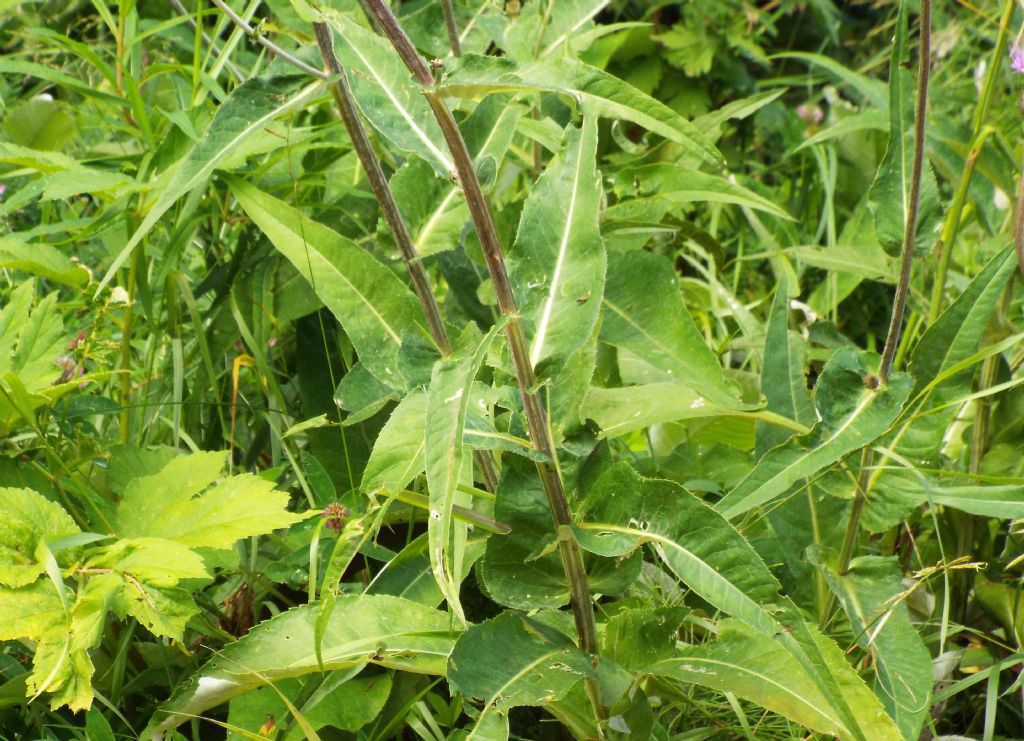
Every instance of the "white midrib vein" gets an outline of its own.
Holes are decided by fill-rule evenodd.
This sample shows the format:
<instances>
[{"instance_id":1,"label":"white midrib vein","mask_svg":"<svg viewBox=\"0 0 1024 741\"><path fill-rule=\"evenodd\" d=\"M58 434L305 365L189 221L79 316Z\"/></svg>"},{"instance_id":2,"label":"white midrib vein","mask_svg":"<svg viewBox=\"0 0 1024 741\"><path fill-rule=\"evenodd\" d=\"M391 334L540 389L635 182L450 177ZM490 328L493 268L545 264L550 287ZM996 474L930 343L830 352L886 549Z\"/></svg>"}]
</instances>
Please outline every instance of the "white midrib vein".
<instances>
[{"instance_id":1,"label":"white midrib vein","mask_svg":"<svg viewBox=\"0 0 1024 741\"><path fill-rule=\"evenodd\" d=\"M531 348L531 364L535 366L540 359L547 332L550 322L557 291L559 291L564 264L574 220L580 182L581 171L584 158L582 154L582 139L578 145L576 166L572 184L571 196L562 235L560 242L553 276L547 297Z\"/></svg>"},{"instance_id":2,"label":"white midrib vein","mask_svg":"<svg viewBox=\"0 0 1024 741\"><path fill-rule=\"evenodd\" d=\"M428 149L444 166L449 172L455 168L449 157L434 144L405 108L377 70L363 54L357 45L350 45L350 47L363 64L365 69L369 72L410 127L418 138L422 140Z\"/></svg>"}]
</instances>

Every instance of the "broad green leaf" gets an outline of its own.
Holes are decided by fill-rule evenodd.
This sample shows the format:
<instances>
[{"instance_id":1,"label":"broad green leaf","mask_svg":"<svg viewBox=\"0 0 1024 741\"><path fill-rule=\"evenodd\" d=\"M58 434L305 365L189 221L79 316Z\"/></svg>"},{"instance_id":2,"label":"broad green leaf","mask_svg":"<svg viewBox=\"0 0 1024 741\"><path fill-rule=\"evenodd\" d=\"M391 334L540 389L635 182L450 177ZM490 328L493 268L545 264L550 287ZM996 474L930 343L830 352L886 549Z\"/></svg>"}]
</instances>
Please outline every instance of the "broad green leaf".
<instances>
[{"instance_id":1,"label":"broad green leaf","mask_svg":"<svg viewBox=\"0 0 1024 741\"><path fill-rule=\"evenodd\" d=\"M199 714L247 691L287 677L297 677L319 671L313 637L318 605L306 605L289 610L257 626L241 639L227 646L186 682L178 686L171 698L156 711L146 732L157 739L187 720L187 715ZM339 597L324 635L323 662L325 669L332 670L372 663L404 671L441 675L454 642L448 614L403 599L381 595L344 595Z\"/></svg>"},{"instance_id":2,"label":"broad green leaf","mask_svg":"<svg viewBox=\"0 0 1024 741\"><path fill-rule=\"evenodd\" d=\"M466 739L498 739L507 737L507 723L502 734L501 722L489 716L506 716L509 709L521 706L540 706L563 698L577 681L595 674L591 659L572 643L567 636L540 622L520 614L506 613L496 618L471 628L456 641L448 664L447 677L452 689L469 699L479 699L484 703L476 724Z\"/></svg>"},{"instance_id":3,"label":"broad green leaf","mask_svg":"<svg viewBox=\"0 0 1024 741\"><path fill-rule=\"evenodd\" d=\"M110 569L127 574L136 580L161 588L173 587L184 579L201 579L209 577L202 557L189 547L177 541L151 537L119 539L112 545L93 552L86 563L88 567Z\"/></svg>"},{"instance_id":4,"label":"broad green leaf","mask_svg":"<svg viewBox=\"0 0 1024 741\"><path fill-rule=\"evenodd\" d=\"M846 739L855 737L832 705L796 660L776 641L753 630L737 621L729 620L718 624L721 631L717 640L696 646L682 648L671 658L650 665L644 669L657 676L700 685L736 695L820 733Z\"/></svg>"},{"instance_id":5,"label":"broad green leaf","mask_svg":"<svg viewBox=\"0 0 1024 741\"><path fill-rule=\"evenodd\" d=\"M430 562L429 541L426 532L410 542L378 572L367 588L366 594L385 594L403 598L430 607L437 607L444 598L434 577ZM475 537L469 539L466 545L465 565L467 569L483 555L488 537Z\"/></svg>"},{"instance_id":6,"label":"broad green leaf","mask_svg":"<svg viewBox=\"0 0 1024 741\"><path fill-rule=\"evenodd\" d=\"M324 635L336 603L343 575L360 548L368 539L373 530L366 527L366 520L370 517L369 513L365 518L354 518L349 520L337 536L325 569L322 583L320 587L320 609L314 629L315 652L318 662L322 664L322 652Z\"/></svg>"},{"instance_id":7,"label":"broad green leaf","mask_svg":"<svg viewBox=\"0 0 1024 741\"><path fill-rule=\"evenodd\" d=\"M316 81L293 93L296 76L265 78L251 78L235 89L224 103L218 107L216 115L203 136L180 163L160 176L161 184L155 188L159 196L127 243L118 254L99 285L97 295L107 285L135 248L180 197L205 183L215 169L251 137L261 132L268 123L281 114L305 104L320 90L322 82Z\"/></svg>"},{"instance_id":8,"label":"broad green leaf","mask_svg":"<svg viewBox=\"0 0 1024 741\"><path fill-rule=\"evenodd\" d=\"M616 174L616 190L620 195L666 202L670 206L699 202L736 204L765 212L782 219L793 220L790 216L775 203L721 176L705 173L676 164L661 163L627 168Z\"/></svg>"},{"instance_id":9,"label":"broad green leaf","mask_svg":"<svg viewBox=\"0 0 1024 741\"><path fill-rule=\"evenodd\" d=\"M890 117L888 145L869 193L869 205L875 217L875 230L879 241L890 255L899 255L902 245L905 227L909 217L914 145L914 80L906 60L908 55L907 32L908 1L901 0L896 21L896 32L890 64L889 97L889 113ZM922 255L933 245L942 215L934 175L926 159L922 166L915 252Z\"/></svg>"},{"instance_id":10,"label":"broad green leaf","mask_svg":"<svg viewBox=\"0 0 1024 741\"><path fill-rule=\"evenodd\" d=\"M761 378L761 390L766 400L766 410L781 415L802 425L811 426L816 420L813 404L805 381L806 346L802 339L789 332L788 315L789 309L788 292L783 286L776 290L766 330ZM762 453L788 440L793 435L792 431L784 427L759 424L757 428L758 451Z\"/></svg>"},{"instance_id":11,"label":"broad green leaf","mask_svg":"<svg viewBox=\"0 0 1024 741\"><path fill-rule=\"evenodd\" d=\"M723 517L681 486L671 481L641 478L627 464L617 464L602 476L587 495L581 521L572 527L583 549L606 556L623 556L650 542L674 574L705 601L768 635L774 634L779 628L771 606L780 604L780 585L748 542Z\"/></svg>"},{"instance_id":12,"label":"broad green leaf","mask_svg":"<svg viewBox=\"0 0 1024 741\"><path fill-rule=\"evenodd\" d=\"M18 587L30 584L45 572L44 564L36 556L37 546L46 539L53 539L81 532L79 527L61 506L47 499L33 490L21 488L0 488L0 512L4 513L0 519L0 586Z\"/></svg>"},{"instance_id":13,"label":"broad green leaf","mask_svg":"<svg viewBox=\"0 0 1024 741\"><path fill-rule=\"evenodd\" d=\"M451 64L447 74L434 88L440 95L472 98L499 91L515 92L546 91L565 95L571 98L584 114L630 121L679 144L686 153L714 165L724 164L722 156L691 123L668 107L614 76L571 58L548 59L522 66L506 58L467 54Z\"/></svg>"},{"instance_id":14,"label":"broad green leaf","mask_svg":"<svg viewBox=\"0 0 1024 741\"><path fill-rule=\"evenodd\" d=\"M587 340L598 317L605 279L606 257L598 223L598 215L602 194L596 167L597 121L593 116L585 116L581 128L570 125L566 130L562 152L547 166L524 205L514 246L509 261L510 277L521 313L527 320L527 334L531 361L534 366L550 358L564 358Z\"/></svg>"},{"instance_id":15,"label":"broad green leaf","mask_svg":"<svg viewBox=\"0 0 1024 741\"><path fill-rule=\"evenodd\" d=\"M270 532L305 519L307 515L288 512L289 494L274 489L274 483L247 473L229 477L210 487L219 478L226 458L224 453L200 453L173 458L159 473L135 479L128 486L117 508L115 531L125 538L154 537L174 540L191 547L230 548L241 538Z\"/></svg>"},{"instance_id":16,"label":"broad green leaf","mask_svg":"<svg viewBox=\"0 0 1024 741\"><path fill-rule=\"evenodd\" d=\"M63 325L57 307L57 293L52 293L38 301L34 300L36 284L34 278L23 282L10 293L8 302L0 312L0 376L10 372L16 375L30 393L42 392L60 378L61 370L54 361L67 349ZM0 396L0 409L4 409L5 401Z\"/></svg>"},{"instance_id":17,"label":"broad green leaf","mask_svg":"<svg viewBox=\"0 0 1024 741\"><path fill-rule=\"evenodd\" d=\"M70 260L65 254L52 245L38 243L32 244L20 241L12 237L0 237L0 268L18 270L69 286L79 288L87 284L90 276L86 269Z\"/></svg>"},{"instance_id":18,"label":"broad green leaf","mask_svg":"<svg viewBox=\"0 0 1024 741\"><path fill-rule=\"evenodd\" d=\"M555 544L555 534L548 503L540 483L535 475L528 476L511 468L503 477L498 489L494 517L512 528L510 534L489 538L477 572L491 599L502 605L516 609L559 608L569 603L569 592L562 563ZM638 577L642 563L642 554L636 553L627 558L604 558L584 553L588 583L593 594L617 595L629 587Z\"/></svg>"},{"instance_id":19,"label":"broad green leaf","mask_svg":"<svg viewBox=\"0 0 1024 741\"><path fill-rule=\"evenodd\" d=\"M866 556L853 560L845 577L826 570L826 576L832 589L840 599L859 644L872 655L877 678L876 695L897 723L904 739L912 741L918 738L931 704L932 676L931 656L910 618L905 600L899 598L903 590L902 569L897 559Z\"/></svg>"},{"instance_id":20,"label":"broad green leaf","mask_svg":"<svg viewBox=\"0 0 1024 741\"><path fill-rule=\"evenodd\" d=\"M675 656L678 632L688 612L685 607L649 607L622 609L605 622L601 636L602 655L622 666L633 671L647 671L653 663Z\"/></svg>"},{"instance_id":21,"label":"broad green leaf","mask_svg":"<svg viewBox=\"0 0 1024 741\"><path fill-rule=\"evenodd\" d=\"M734 393L726 386L720 364L701 336L683 304L677 277L670 263L660 255L639 251L626 254L609 254L601 337L604 342L627 349L665 375L665 379L686 385L703 395L709 401L726 407L743 408Z\"/></svg>"},{"instance_id":22,"label":"broad green leaf","mask_svg":"<svg viewBox=\"0 0 1024 741\"><path fill-rule=\"evenodd\" d=\"M398 357L404 334L409 331L427 337L426 329L422 327L422 312L413 293L394 273L365 250L327 227L304 216L297 210L242 180L232 178L230 182L232 191L242 207L276 247L310 283L317 294L342 325L358 354L360 362L381 381L397 389L406 385L399 372Z\"/></svg>"},{"instance_id":23,"label":"broad green leaf","mask_svg":"<svg viewBox=\"0 0 1024 741\"><path fill-rule=\"evenodd\" d=\"M835 352L823 370L817 386L815 401L822 422L809 437L806 448L796 441L770 451L760 459L752 471L725 497L716 504L716 509L726 517L731 519L780 497L801 481L814 476L851 453L869 444L886 432L899 414L910 393L912 382L909 376L894 373L885 384L873 384L872 379L876 379L855 350L846 347Z\"/></svg>"},{"instance_id":24,"label":"broad green leaf","mask_svg":"<svg viewBox=\"0 0 1024 741\"><path fill-rule=\"evenodd\" d=\"M421 389L414 389L395 408L377 437L363 473L361 488L367 495L379 491L386 495L392 495L403 489L417 476L424 471L425 464L423 455L426 424L426 393Z\"/></svg>"},{"instance_id":25,"label":"broad green leaf","mask_svg":"<svg viewBox=\"0 0 1024 741\"><path fill-rule=\"evenodd\" d=\"M443 145L444 138L429 106L412 77L389 43L381 36L368 29L358 25L342 14L324 11L326 19L342 39L342 43L335 45L335 51L345 71L360 110L373 127L402 151L414 153L426 160L440 177L449 177L455 168Z\"/></svg>"},{"instance_id":26,"label":"broad green leaf","mask_svg":"<svg viewBox=\"0 0 1024 741\"><path fill-rule=\"evenodd\" d=\"M584 408L586 416L596 421L601 430L600 437L614 438L656 424L694 419L721 417L739 417L762 422L782 431L806 433L808 428L781 415L767 411L744 411L710 402L699 393L680 383L654 383L637 386L606 388L592 387L587 395Z\"/></svg>"},{"instance_id":27,"label":"broad green leaf","mask_svg":"<svg viewBox=\"0 0 1024 741\"><path fill-rule=\"evenodd\" d=\"M474 382L494 338L503 324L495 324L481 340L473 342L479 331L467 331L459 341L463 348L435 364L426 394L426 423L424 443L424 456L429 497L428 534L432 567L439 586L458 618L465 622L459 597L459 588L463 575L463 554L466 530L465 525L455 525L452 511L456 504L464 506L469 503L465 494L457 501L457 486L466 475L465 467L471 465L471 458L467 456L463 438Z\"/></svg>"}]
</instances>

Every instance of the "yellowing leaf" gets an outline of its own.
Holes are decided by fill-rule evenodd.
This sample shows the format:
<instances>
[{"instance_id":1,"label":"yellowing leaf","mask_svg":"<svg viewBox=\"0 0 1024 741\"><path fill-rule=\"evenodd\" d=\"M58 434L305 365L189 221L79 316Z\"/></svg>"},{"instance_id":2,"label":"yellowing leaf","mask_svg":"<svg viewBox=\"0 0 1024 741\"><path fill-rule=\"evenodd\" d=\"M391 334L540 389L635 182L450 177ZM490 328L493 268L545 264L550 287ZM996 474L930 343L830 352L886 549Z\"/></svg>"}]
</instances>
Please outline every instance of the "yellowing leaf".
<instances>
[{"instance_id":1,"label":"yellowing leaf","mask_svg":"<svg viewBox=\"0 0 1024 741\"><path fill-rule=\"evenodd\" d=\"M28 585L44 572L44 564L35 558L36 547L45 536L58 537L79 532L79 528L68 514L57 504L30 489L0 488L0 584L12 587Z\"/></svg>"}]
</instances>

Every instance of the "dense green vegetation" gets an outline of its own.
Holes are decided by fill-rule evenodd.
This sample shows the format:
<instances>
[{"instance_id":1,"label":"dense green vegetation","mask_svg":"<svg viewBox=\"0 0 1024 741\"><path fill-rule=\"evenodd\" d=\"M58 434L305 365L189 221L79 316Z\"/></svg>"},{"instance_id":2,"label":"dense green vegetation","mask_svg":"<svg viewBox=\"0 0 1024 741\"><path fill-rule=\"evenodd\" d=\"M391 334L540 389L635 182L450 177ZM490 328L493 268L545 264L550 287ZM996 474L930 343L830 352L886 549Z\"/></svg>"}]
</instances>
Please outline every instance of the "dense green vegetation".
<instances>
[{"instance_id":1,"label":"dense green vegetation","mask_svg":"<svg viewBox=\"0 0 1024 741\"><path fill-rule=\"evenodd\" d=\"M1024 541L1024 320L1018 276L1024 245L1020 185L1024 8L1014 1L796 0L407 0L0 1L0 739L21 739L673 739L989 740L1024 737Z\"/></svg>"}]
</instances>

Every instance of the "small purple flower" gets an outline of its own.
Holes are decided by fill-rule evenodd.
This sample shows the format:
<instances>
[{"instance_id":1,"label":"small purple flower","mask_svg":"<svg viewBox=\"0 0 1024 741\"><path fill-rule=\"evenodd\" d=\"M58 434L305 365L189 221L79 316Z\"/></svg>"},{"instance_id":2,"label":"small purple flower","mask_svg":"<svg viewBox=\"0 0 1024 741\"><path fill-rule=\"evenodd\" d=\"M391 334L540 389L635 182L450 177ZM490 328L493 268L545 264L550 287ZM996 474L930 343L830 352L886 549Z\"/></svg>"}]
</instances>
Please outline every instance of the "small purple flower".
<instances>
[{"instance_id":1,"label":"small purple flower","mask_svg":"<svg viewBox=\"0 0 1024 741\"><path fill-rule=\"evenodd\" d=\"M797 115L806 123L810 125L816 125L821 123L824 118L824 111L818 105L810 103L805 103L798 106L796 110Z\"/></svg>"},{"instance_id":2,"label":"small purple flower","mask_svg":"<svg viewBox=\"0 0 1024 741\"><path fill-rule=\"evenodd\" d=\"M321 518L324 520L324 526L336 533L340 533L344 526L345 520L349 515L348 509L342 504L336 502L327 505L321 514Z\"/></svg>"},{"instance_id":3,"label":"small purple flower","mask_svg":"<svg viewBox=\"0 0 1024 741\"><path fill-rule=\"evenodd\" d=\"M1010 50L1011 69L1017 73L1024 74L1024 43L1018 40L1014 42Z\"/></svg>"}]
</instances>

